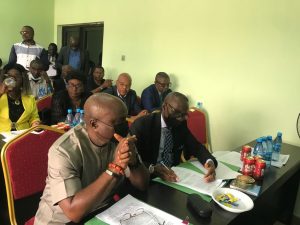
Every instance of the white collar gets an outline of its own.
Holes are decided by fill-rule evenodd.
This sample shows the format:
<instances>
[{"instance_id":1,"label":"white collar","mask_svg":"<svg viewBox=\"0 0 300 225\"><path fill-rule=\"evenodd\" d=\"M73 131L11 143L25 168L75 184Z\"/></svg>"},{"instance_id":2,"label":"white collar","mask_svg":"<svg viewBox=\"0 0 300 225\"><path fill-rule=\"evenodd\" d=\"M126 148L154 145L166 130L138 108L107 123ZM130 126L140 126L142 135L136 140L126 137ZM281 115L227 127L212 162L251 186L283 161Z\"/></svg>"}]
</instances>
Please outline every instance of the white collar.
<instances>
[{"instance_id":1,"label":"white collar","mask_svg":"<svg viewBox=\"0 0 300 225\"><path fill-rule=\"evenodd\" d=\"M163 117L161 113L161 128L166 128L167 126Z\"/></svg>"},{"instance_id":2,"label":"white collar","mask_svg":"<svg viewBox=\"0 0 300 225\"><path fill-rule=\"evenodd\" d=\"M127 95L127 94L124 96L123 96L119 93L118 89L116 89L117 91L118 97L122 98L122 99L126 97Z\"/></svg>"}]
</instances>

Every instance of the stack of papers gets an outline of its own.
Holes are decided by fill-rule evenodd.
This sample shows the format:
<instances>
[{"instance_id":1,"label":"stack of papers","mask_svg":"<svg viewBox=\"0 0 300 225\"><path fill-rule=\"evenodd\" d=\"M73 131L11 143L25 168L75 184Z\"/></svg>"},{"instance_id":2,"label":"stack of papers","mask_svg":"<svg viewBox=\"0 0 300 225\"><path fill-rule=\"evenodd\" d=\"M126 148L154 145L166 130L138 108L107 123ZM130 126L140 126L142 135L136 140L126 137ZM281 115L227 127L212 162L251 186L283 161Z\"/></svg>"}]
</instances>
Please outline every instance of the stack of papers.
<instances>
[{"instance_id":1,"label":"stack of papers","mask_svg":"<svg viewBox=\"0 0 300 225\"><path fill-rule=\"evenodd\" d=\"M231 151L217 151L213 153L213 156L218 160L216 161L222 162L242 168L243 164L243 163L240 159L240 154L239 152Z\"/></svg>"},{"instance_id":2,"label":"stack of papers","mask_svg":"<svg viewBox=\"0 0 300 225\"><path fill-rule=\"evenodd\" d=\"M280 168L287 163L288 160L290 155L288 155L280 154L279 159L278 161L272 161L271 164L272 166Z\"/></svg>"},{"instance_id":3,"label":"stack of papers","mask_svg":"<svg viewBox=\"0 0 300 225\"><path fill-rule=\"evenodd\" d=\"M178 185L184 186L201 193L211 196L214 190L221 185L222 181L221 179L216 179L215 181L207 183L204 179L204 175L189 169L184 168L180 167L172 167L172 169L178 177L179 179L180 180L175 183Z\"/></svg>"},{"instance_id":4,"label":"stack of papers","mask_svg":"<svg viewBox=\"0 0 300 225\"><path fill-rule=\"evenodd\" d=\"M127 195L122 199L117 202L112 206L103 212L95 216L102 221L108 224L113 225L130 225L137 224L141 225L160 224L175 225L182 224L182 220L176 217L156 208L149 205L135 198L130 195Z\"/></svg>"}]
</instances>

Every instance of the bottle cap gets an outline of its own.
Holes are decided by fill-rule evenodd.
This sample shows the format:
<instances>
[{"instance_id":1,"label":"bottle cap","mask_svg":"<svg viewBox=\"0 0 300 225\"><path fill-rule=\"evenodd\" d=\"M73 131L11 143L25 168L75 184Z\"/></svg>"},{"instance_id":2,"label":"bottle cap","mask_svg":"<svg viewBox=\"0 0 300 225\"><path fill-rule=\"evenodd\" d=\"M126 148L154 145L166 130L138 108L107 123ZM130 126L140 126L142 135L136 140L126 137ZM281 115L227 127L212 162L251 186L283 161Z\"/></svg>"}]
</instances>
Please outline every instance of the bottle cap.
<instances>
[{"instance_id":1,"label":"bottle cap","mask_svg":"<svg viewBox=\"0 0 300 225\"><path fill-rule=\"evenodd\" d=\"M82 110L81 108L80 113L83 114L84 112L83 108Z\"/></svg>"},{"instance_id":2,"label":"bottle cap","mask_svg":"<svg viewBox=\"0 0 300 225\"><path fill-rule=\"evenodd\" d=\"M257 138L256 141L258 142L262 142L262 138Z\"/></svg>"},{"instance_id":3,"label":"bottle cap","mask_svg":"<svg viewBox=\"0 0 300 225\"><path fill-rule=\"evenodd\" d=\"M272 136L268 135L270 136L267 136L267 140L272 140Z\"/></svg>"},{"instance_id":4,"label":"bottle cap","mask_svg":"<svg viewBox=\"0 0 300 225\"><path fill-rule=\"evenodd\" d=\"M72 113L72 109L68 109L67 111L68 113Z\"/></svg>"},{"instance_id":5,"label":"bottle cap","mask_svg":"<svg viewBox=\"0 0 300 225\"><path fill-rule=\"evenodd\" d=\"M282 136L282 132L278 132L277 135L278 136Z\"/></svg>"},{"instance_id":6,"label":"bottle cap","mask_svg":"<svg viewBox=\"0 0 300 225\"><path fill-rule=\"evenodd\" d=\"M80 108L78 108L77 107L76 112L80 113Z\"/></svg>"}]
</instances>

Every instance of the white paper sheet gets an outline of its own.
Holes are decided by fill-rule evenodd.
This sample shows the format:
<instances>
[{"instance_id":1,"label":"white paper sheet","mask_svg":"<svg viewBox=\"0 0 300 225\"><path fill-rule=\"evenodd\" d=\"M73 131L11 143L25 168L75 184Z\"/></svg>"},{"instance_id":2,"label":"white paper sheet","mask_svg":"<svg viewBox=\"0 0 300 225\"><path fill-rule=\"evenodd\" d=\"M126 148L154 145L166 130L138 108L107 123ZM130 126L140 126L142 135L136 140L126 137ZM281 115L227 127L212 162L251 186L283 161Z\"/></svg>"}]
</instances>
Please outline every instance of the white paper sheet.
<instances>
[{"instance_id":1,"label":"white paper sheet","mask_svg":"<svg viewBox=\"0 0 300 225\"><path fill-rule=\"evenodd\" d=\"M219 153L215 153L217 154L217 157L215 156L217 160L223 162L242 168L243 164L243 163L240 159L240 154L239 152L231 151L225 151L227 152L223 154ZM221 150L220 152L222 152ZM215 155L214 153L213 155Z\"/></svg>"},{"instance_id":2,"label":"white paper sheet","mask_svg":"<svg viewBox=\"0 0 300 225\"><path fill-rule=\"evenodd\" d=\"M1 136L2 135L5 137L2 139L4 142L8 142L19 135L25 132L26 131L28 130L26 129L24 130L15 131L7 132L1 132Z\"/></svg>"},{"instance_id":3,"label":"white paper sheet","mask_svg":"<svg viewBox=\"0 0 300 225\"><path fill-rule=\"evenodd\" d=\"M216 179L223 179L221 180L230 179L234 179L238 176L236 175L241 175L241 174L235 171L234 171L227 166L225 165L221 162L220 163L219 161L218 166L216 169ZM204 167L199 161L191 161L192 164L198 168L199 168L205 175L207 171Z\"/></svg>"},{"instance_id":4,"label":"white paper sheet","mask_svg":"<svg viewBox=\"0 0 300 225\"><path fill-rule=\"evenodd\" d=\"M201 193L211 196L213 191L218 187L219 187L222 182L223 181L219 179L212 182L207 183L204 179L204 175L189 169L184 168L180 167L172 167L172 169L175 173L178 176L179 180L176 184L181 185L185 187L187 187Z\"/></svg>"},{"instance_id":5,"label":"white paper sheet","mask_svg":"<svg viewBox=\"0 0 300 225\"><path fill-rule=\"evenodd\" d=\"M271 164L273 166L280 168L287 163L288 160L290 155L288 155L280 154L279 159L278 161L272 161Z\"/></svg>"},{"instance_id":6,"label":"white paper sheet","mask_svg":"<svg viewBox=\"0 0 300 225\"><path fill-rule=\"evenodd\" d=\"M156 208L149 205L135 198L130 195L127 195L112 206L103 212L95 216L102 221L111 225L151 225L155 224L176 225L181 224L182 220L176 217Z\"/></svg>"}]
</instances>

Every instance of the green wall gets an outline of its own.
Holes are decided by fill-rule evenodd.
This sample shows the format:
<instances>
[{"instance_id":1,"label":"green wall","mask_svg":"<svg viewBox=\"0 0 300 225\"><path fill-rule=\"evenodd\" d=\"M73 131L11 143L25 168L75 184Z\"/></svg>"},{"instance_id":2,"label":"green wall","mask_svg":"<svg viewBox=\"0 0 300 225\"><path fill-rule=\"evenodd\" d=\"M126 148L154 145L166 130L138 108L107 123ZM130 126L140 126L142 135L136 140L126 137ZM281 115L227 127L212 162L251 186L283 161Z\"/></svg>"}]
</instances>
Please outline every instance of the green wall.
<instances>
[{"instance_id":1,"label":"green wall","mask_svg":"<svg viewBox=\"0 0 300 225\"><path fill-rule=\"evenodd\" d=\"M210 130L213 150L228 150L264 135L275 135L278 130L282 131L284 141L292 144L299 145L299 139L296 132L295 123L299 112L300 54L300 2L295 0L276 1L272 0L239 0L223 1L191 0L187 2L179 0L144 0L110 1L88 0L83 3L79 0L55 1L55 30L58 25L79 23L98 22L104 21L104 40L103 63L107 71L107 76L115 79L120 72L129 72L133 78L133 87L139 95L144 87L153 82L155 73L162 70L170 73L173 84L173 89L187 94L191 101L191 105L195 105L196 101L202 101L209 114ZM121 62L121 55L126 55L126 60Z\"/></svg>"},{"instance_id":2,"label":"green wall","mask_svg":"<svg viewBox=\"0 0 300 225\"><path fill-rule=\"evenodd\" d=\"M3 61L4 66L7 62L9 57L10 49L14 43L22 41L22 37L19 33L23 25L28 25L32 26L35 30L35 41L46 48L47 48L49 43L54 40L53 36L54 12L54 1L52 0L43 1L35 0L1 0L1 7L0 20L2 21L1 26L1 34L0 57Z\"/></svg>"}]
</instances>

